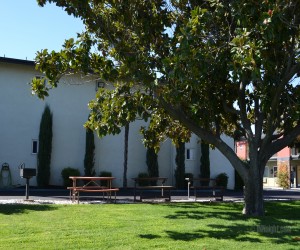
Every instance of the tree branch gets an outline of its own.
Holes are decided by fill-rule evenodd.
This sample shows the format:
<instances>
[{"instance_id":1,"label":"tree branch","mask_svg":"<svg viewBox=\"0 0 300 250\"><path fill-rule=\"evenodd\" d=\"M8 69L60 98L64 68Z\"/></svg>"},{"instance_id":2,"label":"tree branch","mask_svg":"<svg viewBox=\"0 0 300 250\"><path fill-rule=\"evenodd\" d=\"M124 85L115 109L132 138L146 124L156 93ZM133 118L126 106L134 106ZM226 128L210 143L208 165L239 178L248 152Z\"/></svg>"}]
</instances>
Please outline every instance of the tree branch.
<instances>
[{"instance_id":1,"label":"tree branch","mask_svg":"<svg viewBox=\"0 0 300 250\"><path fill-rule=\"evenodd\" d=\"M294 75L300 71L300 63L296 64L287 72L286 73L276 88L276 91L273 97L271 98L273 99L269 110L270 110L269 116L267 118L267 128L268 134L265 135L269 137L273 135L273 133L275 129L274 126L274 121L276 121L278 117L277 114L277 110L278 104L281 98L280 97L280 96L283 92L285 87L290 81L293 77Z\"/></svg>"},{"instance_id":2,"label":"tree branch","mask_svg":"<svg viewBox=\"0 0 300 250\"><path fill-rule=\"evenodd\" d=\"M271 143L271 146L266 149L267 155L268 159L269 158L276 153L282 149L290 145L300 133L300 123L298 123L290 132L290 133L285 136L283 136Z\"/></svg>"},{"instance_id":3,"label":"tree branch","mask_svg":"<svg viewBox=\"0 0 300 250\"><path fill-rule=\"evenodd\" d=\"M251 124L248 118L247 117L247 112L245 94L246 85L243 80L240 84L239 92L238 97L238 101L240 109L240 115L243 126L248 138L253 138L253 133L251 129Z\"/></svg>"},{"instance_id":4,"label":"tree branch","mask_svg":"<svg viewBox=\"0 0 300 250\"><path fill-rule=\"evenodd\" d=\"M198 125L192 120L182 111L178 109L177 109L172 105L163 100L160 96L159 101L159 105L173 118L171 119L177 120L195 134L208 143L211 144L217 148L221 153L225 155L232 165L234 165L239 173L243 175L247 174L246 173L246 169L242 162L237 156L233 149L220 138L215 135L207 130L202 128Z\"/></svg>"}]
</instances>

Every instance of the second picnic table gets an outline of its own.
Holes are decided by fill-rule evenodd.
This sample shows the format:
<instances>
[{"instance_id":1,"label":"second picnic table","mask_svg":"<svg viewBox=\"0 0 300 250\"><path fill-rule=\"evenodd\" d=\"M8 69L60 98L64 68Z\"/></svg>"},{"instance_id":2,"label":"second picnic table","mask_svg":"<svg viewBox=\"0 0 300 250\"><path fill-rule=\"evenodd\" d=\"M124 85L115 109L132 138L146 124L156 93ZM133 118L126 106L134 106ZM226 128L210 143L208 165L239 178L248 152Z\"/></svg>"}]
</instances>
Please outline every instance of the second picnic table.
<instances>
[{"instance_id":1,"label":"second picnic table","mask_svg":"<svg viewBox=\"0 0 300 250\"><path fill-rule=\"evenodd\" d=\"M168 178L162 177L146 177L142 178L131 178L133 179L135 183L134 188L134 201L136 201L137 191L139 191L140 198L141 202L143 199L150 198L162 198L166 199L170 201L171 199L171 190L175 188L172 186L165 185L166 182ZM142 191L156 191L154 190L158 190L160 191L159 195L149 195L151 194L145 195L146 194ZM142 185L138 184L142 182L147 182L149 183ZM152 185L153 181L157 184ZM159 183L158 185L157 183L158 181Z\"/></svg>"}]
</instances>

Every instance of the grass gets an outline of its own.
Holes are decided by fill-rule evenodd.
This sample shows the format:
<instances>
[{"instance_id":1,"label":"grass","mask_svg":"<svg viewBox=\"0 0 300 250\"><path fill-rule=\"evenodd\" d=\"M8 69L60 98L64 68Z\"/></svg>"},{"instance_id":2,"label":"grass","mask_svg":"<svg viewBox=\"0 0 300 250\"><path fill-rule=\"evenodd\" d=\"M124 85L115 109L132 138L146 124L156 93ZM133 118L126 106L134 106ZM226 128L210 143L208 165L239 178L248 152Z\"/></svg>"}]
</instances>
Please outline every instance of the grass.
<instances>
[{"instance_id":1,"label":"grass","mask_svg":"<svg viewBox=\"0 0 300 250\"><path fill-rule=\"evenodd\" d=\"M224 203L175 203L153 204L106 204L52 205L26 205L14 204L0 205L0 249L144 249L235 249L300 249L300 201L295 202L272 202L266 203L266 216L262 218L247 218L241 214L242 204Z\"/></svg>"}]
</instances>

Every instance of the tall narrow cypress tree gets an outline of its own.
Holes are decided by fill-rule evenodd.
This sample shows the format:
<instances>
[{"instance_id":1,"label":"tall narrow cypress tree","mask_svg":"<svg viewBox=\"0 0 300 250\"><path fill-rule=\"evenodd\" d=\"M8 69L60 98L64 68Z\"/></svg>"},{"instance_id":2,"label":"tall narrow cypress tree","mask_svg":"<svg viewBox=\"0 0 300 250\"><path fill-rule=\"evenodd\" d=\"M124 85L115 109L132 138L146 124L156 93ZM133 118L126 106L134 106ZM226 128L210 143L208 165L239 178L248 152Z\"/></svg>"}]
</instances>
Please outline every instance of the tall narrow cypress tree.
<instances>
[{"instance_id":1,"label":"tall narrow cypress tree","mask_svg":"<svg viewBox=\"0 0 300 250\"><path fill-rule=\"evenodd\" d=\"M158 157L158 156L155 151L154 148L147 148L146 157L146 163L148 167L148 171L149 177L158 177L159 175ZM152 185L156 185L156 182L154 182L150 184Z\"/></svg>"},{"instance_id":2,"label":"tall narrow cypress tree","mask_svg":"<svg viewBox=\"0 0 300 250\"><path fill-rule=\"evenodd\" d=\"M201 141L201 151L200 168L200 178L210 178L210 167L209 150L209 144L208 144L205 142ZM205 182L201 182L201 185L205 186L209 185L209 182L203 181Z\"/></svg>"},{"instance_id":3,"label":"tall narrow cypress tree","mask_svg":"<svg viewBox=\"0 0 300 250\"><path fill-rule=\"evenodd\" d=\"M94 134L92 130L88 128L86 130L86 142L85 151L84 166L84 170L85 176L93 176L95 175L94 164L94 152L95 148L94 139Z\"/></svg>"},{"instance_id":4,"label":"tall narrow cypress tree","mask_svg":"<svg viewBox=\"0 0 300 250\"><path fill-rule=\"evenodd\" d=\"M186 188L185 187L185 143L180 141L178 147L176 147L176 159L175 157L176 167L175 173L176 187L180 189Z\"/></svg>"},{"instance_id":5,"label":"tall narrow cypress tree","mask_svg":"<svg viewBox=\"0 0 300 250\"><path fill-rule=\"evenodd\" d=\"M50 166L51 162L52 144L52 138L53 134L52 129L52 123L53 121L52 114L48 105L46 105L41 119L39 135L39 145L37 157L37 182L38 186L43 187L47 186L49 185L50 177Z\"/></svg>"}]
</instances>

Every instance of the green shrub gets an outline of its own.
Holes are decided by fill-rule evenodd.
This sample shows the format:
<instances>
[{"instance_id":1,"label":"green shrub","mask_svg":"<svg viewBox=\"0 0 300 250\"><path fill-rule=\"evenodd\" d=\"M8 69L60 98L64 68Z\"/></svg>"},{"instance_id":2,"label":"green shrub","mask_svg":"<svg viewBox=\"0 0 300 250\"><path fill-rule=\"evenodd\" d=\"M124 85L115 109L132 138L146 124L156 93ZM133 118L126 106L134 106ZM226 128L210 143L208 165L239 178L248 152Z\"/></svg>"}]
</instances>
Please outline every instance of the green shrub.
<instances>
[{"instance_id":1,"label":"green shrub","mask_svg":"<svg viewBox=\"0 0 300 250\"><path fill-rule=\"evenodd\" d=\"M226 190L228 182L228 177L226 173L220 173L216 178L216 184L217 186L221 186L225 188Z\"/></svg>"},{"instance_id":2,"label":"green shrub","mask_svg":"<svg viewBox=\"0 0 300 250\"><path fill-rule=\"evenodd\" d=\"M278 175L278 185L283 188L286 189L290 188L289 187L289 177L287 172L279 172Z\"/></svg>"},{"instance_id":3,"label":"green shrub","mask_svg":"<svg viewBox=\"0 0 300 250\"><path fill-rule=\"evenodd\" d=\"M101 171L99 176L102 177L112 177L112 173L108 171ZM102 180L101 182L100 180L100 185L103 186L108 186L108 181L104 180Z\"/></svg>"},{"instance_id":4,"label":"green shrub","mask_svg":"<svg viewBox=\"0 0 300 250\"><path fill-rule=\"evenodd\" d=\"M108 171L101 171L99 176L102 177L112 177L112 173Z\"/></svg>"},{"instance_id":5,"label":"green shrub","mask_svg":"<svg viewBox=\"0 0 300 250\"><path fill-rule=\"evenodd\" d=\"M139 180L138 183L139 186L146 186L150 184L148 180ZM138 178L149 178L149 174L147 173L141 172L143 173L140 173L138 174Z\"/></svg>"},{"instance_id":6,"label":"green shrub","mask_svg":"<svg viewBox=\"0 0 300 250\"><path fill-rule=\"evenodd\" d=\"M288 189L290 186L289 181L289 177L287 165L285 163L281 163L279 166L277 178L279 179L277 181L279 186L285 189Z\"/></svg>"},{"instance_id":7,"label":"green shrub","mask_svg":"<svg viewBox=\"0 0 300 250\"><path fill-rule=\"evenodd\" d=\"M65 187L72 186L72 181L68 178L71 176L80 176L80 171L77 169L69 167L66 167L68 168L64 168L61 172L61 175L63 179L63 183Z\"/></svg>"}]
</instances>

